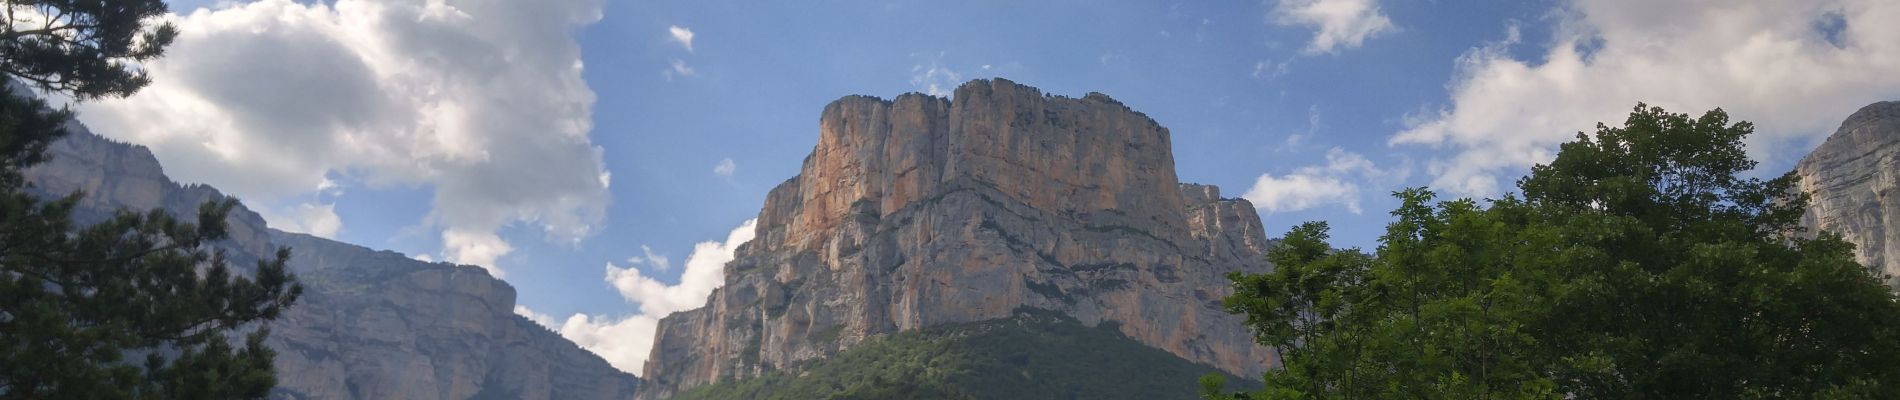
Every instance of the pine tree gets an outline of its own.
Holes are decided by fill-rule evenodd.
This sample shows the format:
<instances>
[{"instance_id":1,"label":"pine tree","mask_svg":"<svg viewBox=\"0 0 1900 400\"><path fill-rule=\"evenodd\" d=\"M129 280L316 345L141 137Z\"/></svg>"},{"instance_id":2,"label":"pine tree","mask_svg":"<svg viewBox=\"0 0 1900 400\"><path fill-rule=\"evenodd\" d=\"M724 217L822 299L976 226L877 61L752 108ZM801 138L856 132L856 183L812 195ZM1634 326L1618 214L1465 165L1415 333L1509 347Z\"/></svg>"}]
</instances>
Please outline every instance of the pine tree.
<instances>
[{"instance_id":1,"label":"pine tree","mask_svg":"<svg viewBox=\"0 0 1900 400\"><path fill-rule=\"evenodd\" d=\"M274 386L273 351L262 344L269 331L259 323L273 319L301 295L301 288L285 267L289 252L284 248L249 272L233 270L211 244L227 238L225 219L237 202L228 199L204 204L195 221L182 221L160 209L144 213L122 210L102 223L80 227L71 218L82 192L49 201L29 193L23 170L46 160L47 145L65 135L71 111L54 108L11 85L0 88L0 399L74 398L105 399L262 398ZM4 31L0 31L0 73L37 88L81 100L130 95L150 82L136 63L157 58L176 34L171 25L157 21L167 10L161 0L100 0L8 1Z\"/></svg>"}]
</instances>

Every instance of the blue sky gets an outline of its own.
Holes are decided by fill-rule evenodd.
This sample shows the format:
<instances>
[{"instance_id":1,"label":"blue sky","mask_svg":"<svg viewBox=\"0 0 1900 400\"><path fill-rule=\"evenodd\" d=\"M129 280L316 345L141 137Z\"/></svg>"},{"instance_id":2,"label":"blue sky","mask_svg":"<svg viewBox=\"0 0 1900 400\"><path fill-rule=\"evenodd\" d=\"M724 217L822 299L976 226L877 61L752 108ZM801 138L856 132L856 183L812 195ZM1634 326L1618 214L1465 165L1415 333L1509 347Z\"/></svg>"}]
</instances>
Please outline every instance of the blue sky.
<instances>
[{"instance_id":1,"label":"blue sky","mask_svg":"<svg viewBox=\"0 0 1900 400\"><path fill-rule=\"evenodd\" d=\"M81 106L82 120L108 136L151 146L175 179L212 184L243 197L277 226L421 257L490 266L519 289L522 311L626 368L644 359L652 317L693 305L716 276L682 284L681 274L716 262L744 237L732 231L757 213L767 189L795 174L817 135L817 115L828 101L854 93L888 98L912 91L945 93L969 79L1002 77L1058 94L1106 93L1172 129L1178 176L1256 201L1271 236L1305 220L1329 220L1341 245L1372 246L1393 203L1386 194L1401 187L1430 185L1449 196L1497 196L1531 163L1547 159L1554 146L1599 121L1616 123L1638 100L1694 114L1718 106L1760 126L1751 149L1769 171L1784 171L1861 104L1900 97L1900 47L1895 4L1873 0L1726 2L1293 0L1254 2L1051 1L901 2L470 1L344 0L318 3L269 0L258 2L172 2L186 36L151 70L158 83L136 97Z\"/></svg>"}]
</instances>

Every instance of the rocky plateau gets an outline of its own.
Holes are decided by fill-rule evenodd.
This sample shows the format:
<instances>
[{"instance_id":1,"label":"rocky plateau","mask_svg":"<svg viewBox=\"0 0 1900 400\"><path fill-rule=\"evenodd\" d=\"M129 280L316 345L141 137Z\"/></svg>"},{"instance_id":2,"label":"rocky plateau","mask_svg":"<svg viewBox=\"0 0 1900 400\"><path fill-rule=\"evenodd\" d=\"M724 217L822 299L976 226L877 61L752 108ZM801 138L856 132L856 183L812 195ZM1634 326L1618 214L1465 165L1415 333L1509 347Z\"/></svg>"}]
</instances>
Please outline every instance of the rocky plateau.
<instances>
[{"instance_id":1,"label":"rocky plateau","mask_svg":"<svg viewBox=\"0 0 1900 400\"><path fill-rule=\"evenodd\" d=\"M1053 310L1093 326L1112 320L1129 339L1240 376L1257 376L1275 362L1269 349L1255 344L1239 317L1221 311L1219 301L1231 291L1226 273L1267 271L1263 253L1271 245L1250 202L1222 197L1217 187L1178 183L1168 129L1099 92L1076 98L1051 95L1000 78L963 83L949 99L914 93L888 100L862 96L845 97L826 106L820 116L818 142L797 176L772 189L758 217L757 238L739 248L735 260L725 266L725 285L712 294L704 308L676 313L662 320L645 372L641 398L661 398L694 386L800 367L881 334L956 323L1006 318L1023 309Z\"/></svg>"}]
</instances>

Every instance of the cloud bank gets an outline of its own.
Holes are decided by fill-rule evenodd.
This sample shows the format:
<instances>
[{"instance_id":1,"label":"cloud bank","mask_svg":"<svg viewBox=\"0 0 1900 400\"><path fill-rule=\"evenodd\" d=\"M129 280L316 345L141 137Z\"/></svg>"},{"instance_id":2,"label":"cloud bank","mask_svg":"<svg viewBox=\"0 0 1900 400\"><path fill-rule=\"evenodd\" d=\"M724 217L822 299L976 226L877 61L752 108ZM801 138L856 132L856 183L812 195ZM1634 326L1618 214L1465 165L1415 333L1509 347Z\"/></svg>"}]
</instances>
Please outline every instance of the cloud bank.
<instances>
[{"instance_id":1,"label":"cloud bank","mask_svg":"<svg viewBox=\"0 0 1900 400\"><path fill-rule=\"evenodd\" d=\"M432 208L424 224L441 230L442 253L448 261L484 266L499 275L496 260L513 249L495 231L517 222L540 227L550 240L575 241L593 232L609 199L600 149L589 140L594 94L581 78L580 50L571 32L601 18L599 0L445 0L441 1L349 0L303 4L287 0L266 0L171 16L181 33L165 57L144 66L155 83L134 97L81 104L79 117L97 132L150 147L175 179L211 184L257 204L270 204L313 193L332 176L345 185L421 185L433 190ZM321 232L323 220L279 218L271 223ZM306 216L313 210L291 208L271 215Z\"/></svg>"},{"instance_id":2,"label":"cloud bank","mask_svg":"<svg viewBox=\"0 0 1900 400\"><path fill-rule=\"evenodd\" d=\"M699 242L686 260L680 280L677 284L668 284L647 276L634 266L622 267L610 263L605 266L605 281L614 287L625 300L639 308L638 314L615 317L573 314L557 325L553 317L536 312L526 307L516 307L516 313L556 330L564 337L599 355L620 370L639 375L650 352L659 319L672 313L704 306L710 293L724 284L724 265L734 258L736 249L754 238L756 220L748 220L728 233L724 240ZM665 269L666 258L655 254L643 246L643 255L635 257L630 264L660 265L657 269Z\"/></svg>"},{"instance_id":3,"label":"cloud bank","mask_svg":"<svg viewBox=\"0 0 1900 400\"><path fill-rule=\"evenodd\" d=\"M1467 196L1500 195L1500 180L1522 172L1523 167L1553 158L1556 144L1571 140L1578 131L1592 131L1596 123L1620 124L1638 100L1676 112L1697 114L1720 106L1734 119L1752 121L1758 126L1748 145L1753 157L1769 160L1790 155L1772 153L1773 148L1799 148L1829 134L1845 116L1866 104L1900 95L1900 15L1900 2L1885 0L1654 1L1644 0L1577 0L1554 13L1559 25L1551 43L1535 58L1519 59L1505 50L1519 41L1514 27L1503 41L1472 49L1458 60L1458 72L1449 85L1448 104L1412 117L1408 128L1389 138L1392 145L1418 145L1450 149L1453 153L1428 163L1432 187Z\"/></svg>"}]
</instances>

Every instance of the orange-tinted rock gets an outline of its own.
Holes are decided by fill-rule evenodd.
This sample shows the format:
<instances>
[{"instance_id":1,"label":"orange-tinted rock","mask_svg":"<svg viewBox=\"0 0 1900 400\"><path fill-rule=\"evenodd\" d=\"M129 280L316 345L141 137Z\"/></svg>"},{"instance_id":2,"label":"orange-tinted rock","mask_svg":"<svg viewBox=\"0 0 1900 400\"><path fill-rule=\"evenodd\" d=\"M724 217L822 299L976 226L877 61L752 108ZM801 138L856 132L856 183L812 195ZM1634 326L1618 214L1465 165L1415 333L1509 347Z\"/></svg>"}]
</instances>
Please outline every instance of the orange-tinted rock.
<instances>
[{"instance_id":1,"label":"orange-tinted rock","mask_svg":"<svg viewBox=\"0 0 1900 400\"><path fill-rule=\"evenodd\" d=\"M712 294L706 307L664 318L645 372L641 397L656 398L709 382L798 367L882 333L1006 317L1023 308L1057 310L1091 325L1114 321L1129 338L1241 376L1258 376L1270 363L1268 350L1255 344L1237 317L1219 310L1218 301L1230 291L1226 272L1266 270L1263 255L1268 243L1252 206L1242 199L1222 199L1212 186L1178 184L1168 131L1146 116L1098 93L1078 99L1046 95L1033 88L998 79L973 81L958 88L952 100L910 93L889 101L853 95L828 104L821 117L819 141L798 175L772 190L760 214L757 238L739 249L736 259L726 266L726 285Z\"/></svg>"}]
</instances>

